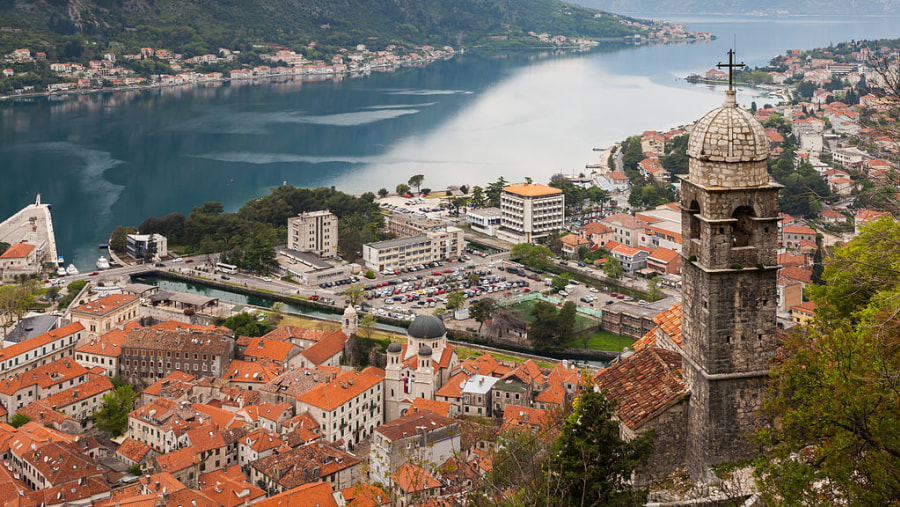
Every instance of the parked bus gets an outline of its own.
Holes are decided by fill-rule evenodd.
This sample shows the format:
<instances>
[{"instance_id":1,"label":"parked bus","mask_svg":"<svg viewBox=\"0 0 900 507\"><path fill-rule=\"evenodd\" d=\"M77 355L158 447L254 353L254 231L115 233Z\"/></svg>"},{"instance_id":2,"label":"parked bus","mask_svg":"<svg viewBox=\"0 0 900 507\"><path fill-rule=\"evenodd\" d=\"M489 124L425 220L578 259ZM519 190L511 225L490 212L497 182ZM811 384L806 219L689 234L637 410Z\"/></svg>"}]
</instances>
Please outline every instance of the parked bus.
<instances>
[{"instance_id":1,"label":"parked bus","mask_svg":"<svg viewBox=\"0 0 900 507\"><path fill-rule=\"evenodd\" d=\"M216 271L222 272L224 273L233 274L237 272L237 266L219 262L216 265Z\"/></svg>"}]
</instances>

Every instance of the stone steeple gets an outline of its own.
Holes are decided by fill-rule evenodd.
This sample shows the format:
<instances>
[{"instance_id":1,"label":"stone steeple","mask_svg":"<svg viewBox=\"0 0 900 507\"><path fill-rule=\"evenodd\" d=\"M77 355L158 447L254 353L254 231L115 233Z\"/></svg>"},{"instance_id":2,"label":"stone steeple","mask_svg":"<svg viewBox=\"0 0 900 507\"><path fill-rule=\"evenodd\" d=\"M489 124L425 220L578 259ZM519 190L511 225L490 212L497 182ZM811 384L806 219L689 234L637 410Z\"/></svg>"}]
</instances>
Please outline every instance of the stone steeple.
<instances>
[{"instance_id":1,"label":"stone steeple","mask_svg":"<svg viewBox=\"0 0 900 507\"><path fill-rule=\"evenodd\" d=\"M737 107L734 90L727 90L724 104L706 114L695 126L688 143L689 175L682 178L683 278L683 375L690 393L686 458L690 473L696 480L708 477L710 467L718 463L751 457L755 450L749 438L760 422L758 417L769 367L776 354L776 300L778 193L781 186L770 182L766 162L769 152L764 129L749 113Z\"/></svg>"}]
</instances>

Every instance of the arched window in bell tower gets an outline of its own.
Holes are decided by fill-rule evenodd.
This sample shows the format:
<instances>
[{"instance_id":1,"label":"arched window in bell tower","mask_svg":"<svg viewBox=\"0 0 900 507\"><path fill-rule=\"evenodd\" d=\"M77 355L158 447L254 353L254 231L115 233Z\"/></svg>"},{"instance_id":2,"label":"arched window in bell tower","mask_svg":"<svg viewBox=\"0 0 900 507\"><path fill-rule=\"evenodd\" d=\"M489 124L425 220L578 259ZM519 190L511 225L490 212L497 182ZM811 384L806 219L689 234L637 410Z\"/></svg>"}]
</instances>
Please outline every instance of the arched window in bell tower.
<instances>
[{"instance_id":1,"label":"arched window in bell tower","mask_svg":"<svg viewBox=\"0 0 900 507\"><path fill-rule=\"evenodd\" d=\"M732 218L737 221L733 224L732 233L732 247L744 247L753 245L754 223L752 219L755 215L753 209L748 206L740 206L733 212Z\"/></svg>"},{"instance_id":2,"label":"arched window in bell tower","mask_svg":"<svg viewBox=\"0 0 900 507\"><path fill-rule=\"evenodd\" d=\"M689 239L700 239L700 229L701 229L699 216L700 212L700 208L699 203L694 199L690 204L688 211L690 215L689 232Z\"/></svg>"}]
</instances>

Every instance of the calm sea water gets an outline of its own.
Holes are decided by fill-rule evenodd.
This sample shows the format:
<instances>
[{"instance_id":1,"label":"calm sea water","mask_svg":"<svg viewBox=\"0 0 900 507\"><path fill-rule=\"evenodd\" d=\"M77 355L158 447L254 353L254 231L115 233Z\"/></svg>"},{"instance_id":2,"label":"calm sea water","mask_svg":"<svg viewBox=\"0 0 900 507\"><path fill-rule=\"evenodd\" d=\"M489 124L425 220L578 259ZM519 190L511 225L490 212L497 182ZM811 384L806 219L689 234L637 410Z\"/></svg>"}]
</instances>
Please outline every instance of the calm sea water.
<instances>
[{"instance_id":1,"label":"calm sea water","mask_svg":"<svg viewBox=\"0 0 900 507\"><path fill-rule=\"evenodd\" d=\"M93 269L97 247L117 224L138 225L147 216L189 211L206 200L219 200L229 211L283 183L304 186L335 186L353 193L394 187L414 174L425 174L424 186L437 189L452 184L484 184L501 176L513 182L528 176L543 182L556 172L581 172L586 164L601 162L591 148L602 147L644 130L660 130L692 122L722 101L722 88L691 85L680 79L691 72L703 72L724 59L728 47L736 46L739 59L756 66L791 48L807 49L853 39L900 36L898 18L850 18L797 17L785 18L700 17L675 19L693 29L714 32L720 39L708 44L600 48L589 53L557 57L546 53L515 53L501 56L467 55L430 66L337 81L226 85L45 98L0 104L0 216L7 216L33 200L37 192L52 205L59 252L82 269ZM747 89L738 96L741 103L766 102Z\"/></svg>"}]
</instances>

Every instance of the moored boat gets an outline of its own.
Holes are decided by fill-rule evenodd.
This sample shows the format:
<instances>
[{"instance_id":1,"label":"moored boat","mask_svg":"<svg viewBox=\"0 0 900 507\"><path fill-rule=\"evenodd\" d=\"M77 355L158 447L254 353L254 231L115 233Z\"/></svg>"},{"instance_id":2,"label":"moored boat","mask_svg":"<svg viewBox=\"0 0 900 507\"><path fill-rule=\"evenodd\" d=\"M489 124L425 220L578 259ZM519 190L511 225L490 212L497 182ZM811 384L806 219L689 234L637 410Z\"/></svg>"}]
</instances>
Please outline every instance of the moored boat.
<instances>
[{"instance_id":1,"label":"moored boat","mask_svg":"<svg viewBox=\"0 0 900 507\"><path fill-rule=\"evenodd\" d=\"M101 270L109 269L110 265L108 259L104 256L100 256L97 261L96 264L97 268Z\"/></svg>"},{"instance_id":2,"label":"moored boat","mask_svg":"<svg viewBox=\"0 0 900 507\"><path fill-rule=\"evenodd\" d=\"M79 272L75 266L73 265L75 264L69 264L66 269L66 274L69 275L75 275L79 274Z\"/></svg>"}]
</instances>

